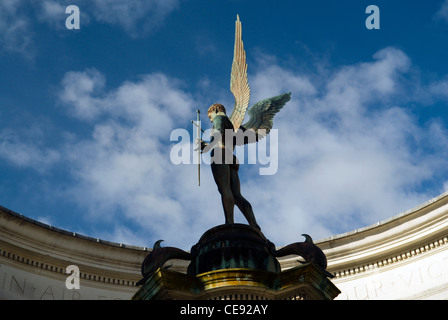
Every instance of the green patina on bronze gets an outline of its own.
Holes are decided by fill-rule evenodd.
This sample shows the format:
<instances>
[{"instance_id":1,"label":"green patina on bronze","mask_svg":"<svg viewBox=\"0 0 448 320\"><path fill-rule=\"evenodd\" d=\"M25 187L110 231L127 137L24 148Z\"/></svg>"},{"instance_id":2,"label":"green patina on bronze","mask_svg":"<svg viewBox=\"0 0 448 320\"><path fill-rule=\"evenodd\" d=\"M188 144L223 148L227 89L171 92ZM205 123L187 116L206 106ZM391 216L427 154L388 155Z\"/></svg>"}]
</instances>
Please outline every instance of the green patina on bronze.
<instances>
[{"instance_id":1,"label":"green patina on bronze","mask_svg":"<svg viewBox=\"0 0 448 320\"><path fill-rule=\"evenodd\" d=\"M210 271L232 268L247 268L260 270L264 270L277 273L280 272L280 266L273 254L272 244L257 230L249 226L242 224L234 224L232 225L224 225L218 226L209 230L202 236L197 244L192 247L191 252L191 263L188 269L188 273L194 275Z\"/></svg>"},{"instance_id":2,"label":"green patina on bronze","mask_svg":"<svg viewBox=\"0 0 448 320\"><path fill-rule=\"evenodd\" d=\"M247 297L262 297L272 299L283 299L289 297L312 299L333 299L340 292L327 277L334 277L326 271L327 263L326 257L320 248L314 244L310 236L303 234L305 241L293 243L277 250L274 244L265 237L256 221L251 205L241 194L238 174L239 166L238 161L233 153L236 145L257 142L268 134L272 127L274 117L290 99L290 92L260 101L249 109L250 120L242 125L249 102L250 92L247 80L247 68L241 36L241 24L238 16L236 25L234 61L232 65L231 90L235 97L235 107L229 118L225 112L225 107L217 103L210 107L208 115L213 124L212 140L209 144L199 139L200 151L212 151L211 169L220 193L225 217L225 224L217 226L205 232L196 244L192 246L190 252L171 247L161 247L160 240L155 243L153 249L143 261L141 269L143 277L137 284L142 286L135 295L133 299L199 299L218 298L224 294L229 293ZM303 265L283 272L277 259L287 255L297 255L304 258ZM173 259L189 260L186 274L167 270L164 263ZM234 224L234 205L240 209L249 224ZM226 139L227 129L233 135L231 140Z\"/></svg>"}]
</instances>

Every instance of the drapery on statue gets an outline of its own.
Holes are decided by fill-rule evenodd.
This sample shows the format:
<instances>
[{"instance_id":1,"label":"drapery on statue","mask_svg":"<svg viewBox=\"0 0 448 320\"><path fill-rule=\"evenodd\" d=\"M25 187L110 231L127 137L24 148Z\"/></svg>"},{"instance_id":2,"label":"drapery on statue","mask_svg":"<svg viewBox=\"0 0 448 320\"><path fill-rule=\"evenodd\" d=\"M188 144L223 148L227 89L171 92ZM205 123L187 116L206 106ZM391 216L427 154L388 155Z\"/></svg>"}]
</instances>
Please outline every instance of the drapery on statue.
<instances>
[{"instance_id":1,"label":"drapery on statue","mask_svg":"<svg viewBox=\"0 0 448 320\"><path fill-rule=\"evenodd\" d=\"M234 108L230 116L226 115L225 107L218 103L213 104L208 110L207 114L213 125L210 144L198 139L197 144L201 143L202 152L211 151L211 167L214 179L220 193L225 216L225 224L234 224L234 205L240 209L250 226L260 230L255 218L251 205L241 194L238 172L239 168L238 160L233 153L235 145L239 145L256 142L265 137L273 126L273 119L275 115L290 99L290 92L260 101L248 109L250 97L250 89L247 76L246 54L243 45L241 23L237 14L235 37L234 55L231 72L230 89L234 96L235 100ZM247 111L250 116L250 120L242 125Z\"/></svg>"}]
</instances>

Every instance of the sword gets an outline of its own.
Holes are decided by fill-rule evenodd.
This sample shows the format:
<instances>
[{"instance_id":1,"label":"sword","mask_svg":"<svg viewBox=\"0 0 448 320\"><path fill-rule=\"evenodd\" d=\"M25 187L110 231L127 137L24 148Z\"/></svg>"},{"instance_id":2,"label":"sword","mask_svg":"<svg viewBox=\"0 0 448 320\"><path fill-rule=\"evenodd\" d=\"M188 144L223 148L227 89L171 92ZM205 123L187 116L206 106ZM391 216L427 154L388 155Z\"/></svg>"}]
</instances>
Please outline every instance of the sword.
<instances>
[{"instance_id":1,"label":"sword","mask_svg":"<svg viewBox=\"0 0 448 320\"><path fill-rule=\"evenodd\" d=\"M201 151L201 144L198 147L198 151L197 155L198 159L198 186L200 186L200 169ZM201 136L201 130L202 130L200 126L200 111L201 110L197 109L197 125L196 123L197 129L197 137L200 138ZM202 142L198 142L200 143Z\"/></svg>"},{"instance_id":2,"label":"sword","mask_svg":"<svg viewBox=\"0 0 448 320\"><path fill-rule=\"evenodd\" d=\"M191 122L198 128L200 129L202 133L204 133L206 132L192 120Z\"/></svg>"}]
</instances>

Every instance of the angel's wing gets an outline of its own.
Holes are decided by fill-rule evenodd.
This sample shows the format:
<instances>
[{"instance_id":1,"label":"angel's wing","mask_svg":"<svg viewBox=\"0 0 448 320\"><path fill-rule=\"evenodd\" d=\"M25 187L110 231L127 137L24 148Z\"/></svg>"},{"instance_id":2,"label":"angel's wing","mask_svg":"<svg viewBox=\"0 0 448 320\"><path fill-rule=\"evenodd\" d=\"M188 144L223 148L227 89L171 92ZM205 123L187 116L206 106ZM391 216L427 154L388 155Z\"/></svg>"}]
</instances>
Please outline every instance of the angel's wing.
<instances>
[{"instance_id":1,"label":"angel's wing","mask_svg":"<svg viewBox=\"0 0 448 320\"><path fill-rule=\"evenodd\" d=\"M238 139L238 133L237 135L236 144L239 145L256 142L265 137L271 131L273 124L273 119L276 113L278 113L290 99L291 93L283 93L285 94L265 99L255 104L247 111L250 116L250 120L244 124L240 126L241 133L244 133L244 139Z\"/></svg>"},{"instance_id":2,"label":"angel's wing","mask_svg":"<svg viewBox=\"0 0 448 320\"><path fill-rule=\"evenodd\" d=\"M242 39L242 29L238 14L237 16L235 34L234 58L232 64L230 84L230 89L234 96L235 100L235 106L229 118L234 126L234 130L237 131L244 119L250 98L250 88L248 83L246 57Z\"/></svg>"}]
</instances>

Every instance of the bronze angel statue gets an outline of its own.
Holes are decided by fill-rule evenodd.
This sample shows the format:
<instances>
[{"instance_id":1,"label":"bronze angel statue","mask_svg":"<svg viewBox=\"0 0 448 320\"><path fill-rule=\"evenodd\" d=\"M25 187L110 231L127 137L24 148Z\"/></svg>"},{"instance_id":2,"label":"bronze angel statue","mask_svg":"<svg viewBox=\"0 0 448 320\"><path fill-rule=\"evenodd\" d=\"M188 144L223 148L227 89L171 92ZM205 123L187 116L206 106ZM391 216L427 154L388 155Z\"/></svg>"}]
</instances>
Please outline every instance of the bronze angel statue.
<instances>
[{"instance_id":1,"label":"bronze angel statue","mask_svg":"<svg viewBox=\"0 0 448 320\"><path fill-rule=\"evenodd\" d=\"M250 97L250 89L247 74L246 54L243 45L241 23L237 14L235 37L234 55L231 72L230 89L234 96L235 100L234 108L231 114L227 116L225 107L218 103L212 104L206 113L213 124L210 144L200 140L202 152L211 151L211 167L214 179L220 193L225 216L225 224L234 224L234 205L238 207L251 226L259 230L260 228L256 221L251 204L241 195L239 178L238 174L239 164L234 152L235 145L239 145L256 142L265 137L272 128L274 117L290 99L290 93L286 93L260 101L248 109ZM246 114L246 110L250 117L249 121L242 124Z\"/></svg>"}]
</instances>

